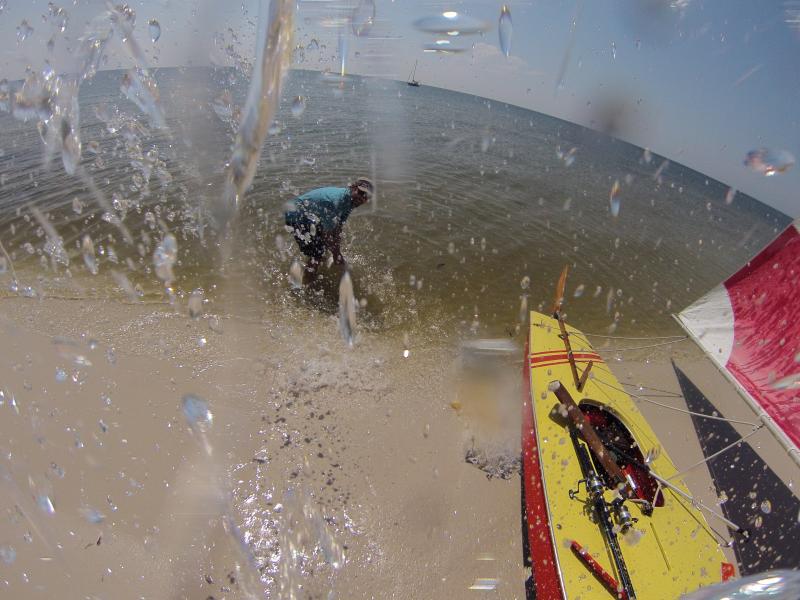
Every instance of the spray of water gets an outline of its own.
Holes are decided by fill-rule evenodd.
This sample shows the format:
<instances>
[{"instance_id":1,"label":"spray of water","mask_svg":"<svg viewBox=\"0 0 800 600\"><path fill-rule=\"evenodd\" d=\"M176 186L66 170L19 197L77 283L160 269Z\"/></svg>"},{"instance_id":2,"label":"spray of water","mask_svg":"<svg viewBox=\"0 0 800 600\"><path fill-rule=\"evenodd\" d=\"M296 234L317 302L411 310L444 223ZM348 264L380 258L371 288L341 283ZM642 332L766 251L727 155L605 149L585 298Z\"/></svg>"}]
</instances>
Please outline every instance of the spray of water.
<instances>
[{"instance_id":1,"label":"spray of water","mask_svg":"<svg viewBox=\"0 0 800 600\"><path fill-rule=\"evenodd\" d=\"M262 0L259 6L259 24L257 56L245 106L243 110L232 155L227 168L225 188L222 197L212 209L218 226L225 226L236 212L241 199L252 182L256 172L262 146L278 106L283 78L291 60L291 46L294 3L289 0L276 0L270 3Z\"/></svg>"}]
</instances>

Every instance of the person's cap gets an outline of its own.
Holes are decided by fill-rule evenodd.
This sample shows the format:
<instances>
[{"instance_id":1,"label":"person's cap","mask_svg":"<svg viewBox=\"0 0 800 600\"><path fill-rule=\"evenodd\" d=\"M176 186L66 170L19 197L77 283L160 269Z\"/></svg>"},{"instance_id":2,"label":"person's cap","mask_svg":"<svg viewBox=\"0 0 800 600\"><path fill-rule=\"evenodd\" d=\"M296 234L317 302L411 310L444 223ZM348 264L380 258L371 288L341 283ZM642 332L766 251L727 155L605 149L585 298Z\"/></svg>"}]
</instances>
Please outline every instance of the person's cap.
<instances>
[{"instance_id":1,"label":"person's cap","mask_svg":"<svg viewBox=\"0 0 800 600\"><path fill-rule=\"evenodd\" d=\"M374 186L371 180L367 178L359 178L354 181L353 185L360 191L364 193L369 197L373 196L374 190Z\"/></svg>"}]
</instances>

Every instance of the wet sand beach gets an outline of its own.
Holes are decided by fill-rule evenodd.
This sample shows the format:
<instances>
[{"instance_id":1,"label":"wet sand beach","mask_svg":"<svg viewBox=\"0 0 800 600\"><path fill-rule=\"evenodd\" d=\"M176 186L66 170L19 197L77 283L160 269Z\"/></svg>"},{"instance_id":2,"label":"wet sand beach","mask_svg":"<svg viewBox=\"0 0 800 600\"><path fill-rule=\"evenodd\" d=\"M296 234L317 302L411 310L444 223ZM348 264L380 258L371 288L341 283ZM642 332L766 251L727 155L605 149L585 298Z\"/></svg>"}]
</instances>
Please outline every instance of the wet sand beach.
<instances>
[{"instance_id":1,"label":"wet sand beach","mask_svg":"<svg viewBox=\"0 0 800 600\"><path fill-rule=\"evenodd\" d=\"M488 409L470 405L457 344L448 338L404 354L404 344L361 331L353 349L344 346L335 317L310 310L302 320L288 320L264 305L258 318L225 317L209 312L195 320L170 304L128 304L120 301L4 298L0 306L2 407L2 520L0 542L5 551L1 577L6 597L48 598L58 589L62 597L166 598L277 597L360 598L524 597L518 474L493 479L465 460L465 451L478 445L492 452L518 453L519 426L502 416L519 409L516 383L497 394ZM641 407L679 468L703 458L688 415L641 403ZM610 363L622 383L679 392L670 362L634 358ZM677 349L678 361L704 388L714 388L720 376L692 350ZM191 392L206 401L214 419L207 427L191 429L181 409L182 397ZM685 481L704 503L717 506L706 467L692 469ZM774 455L767 432L758 433L758 451ZM505 372L519 374L516 355ZM747 418L746 407L727 416Z\"/></svg>"},{"instance_id":2,"label":"wet sand beach","mask_svg":"<svg viewBox=\"0 0 800 600\"><path fill-rule=\"evenodd\" d=\"M446 373L455 361L452 347L430 347L402 359L402 347L389 348L364 335L353 350L345 350L334 319L324 316L288 326L277 319L250 323L225 318L210 331L207 319L193 321L165 306L124 305L116 302L6 299L2 303L3 461L3 522L0 545L13 547L17 559L1 568L8 597L51 597L53 589L64 589L68 597L247 597L246 581L276 595L284 523L282 510L290 488L314 527L324 527L329 533L309 532L309 539L292 541L308 557L289 568L290 582L314 597L326 597L329 589L339 597L450 597L464 593L480 577L495 579L502 597L522 597L519 479L490 479L463 458L469 432L451 407ZM181 397L190 391L207 400L214 417L207 436L210 457L181 412ZM341 547L345 560L337 571L325 562L317 545L328 536ZM252 552L256 573L250 573L240 542ZM230 515L239 531L227 534L221 523Z\"/></svg>"}]
</instances>

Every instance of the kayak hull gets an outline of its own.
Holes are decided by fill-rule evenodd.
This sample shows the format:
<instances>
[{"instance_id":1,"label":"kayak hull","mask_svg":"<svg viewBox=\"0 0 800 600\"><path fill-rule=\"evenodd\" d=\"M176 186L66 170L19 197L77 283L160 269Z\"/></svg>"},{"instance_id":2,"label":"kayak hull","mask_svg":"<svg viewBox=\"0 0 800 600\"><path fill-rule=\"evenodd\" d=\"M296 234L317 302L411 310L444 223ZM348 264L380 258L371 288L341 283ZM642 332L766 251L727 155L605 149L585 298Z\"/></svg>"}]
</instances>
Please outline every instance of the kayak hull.
<instances>
[{"instance_id":1,"label":"kayak hull","mask_svg":"<svg viewBox=\"0 0 800 600\"><path fill-rule=\"evenodd\" d=\"M722 580L725 557L703 514L675 491L659 488L643 466L645 454L654 473L668 479L678 473L649 424L599 355L579 330L566 326L579 376L593 362L582 390L578 389L557 319L532 311L524 368L522 432L524 515L533 588L538 599L614 598L619 595L609 587L608 576L620 581L608 542L589 503L586 491L578 482L584 479L564 409L552 390L552 382L559 381L601 434L628 448L628 462L639 466L626 466L628 477L638 494L656 505L649 515L644 503L625 502L635 520L632 528L618 534L619 544L637 598L670 599ZM678 476L670 482L688 492ZM610 488L605 493L609 503L615 496Z\"/></svg>"}]
</instances>

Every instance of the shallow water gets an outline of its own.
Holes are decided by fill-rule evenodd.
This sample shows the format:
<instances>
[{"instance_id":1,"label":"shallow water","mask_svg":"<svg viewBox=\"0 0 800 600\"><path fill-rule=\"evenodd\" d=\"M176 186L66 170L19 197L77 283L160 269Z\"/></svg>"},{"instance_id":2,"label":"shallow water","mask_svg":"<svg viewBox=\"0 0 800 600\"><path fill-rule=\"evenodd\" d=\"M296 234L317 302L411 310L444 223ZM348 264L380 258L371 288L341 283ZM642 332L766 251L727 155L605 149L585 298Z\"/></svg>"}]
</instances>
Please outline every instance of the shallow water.
<instances>
[{"instance_id":1,"label":"shallow water","mask_svg":"<svg viewBox=\"0 0 800 600\"><path fill-rule=\"evenodd\" d=\"M156 73L168 127L156 130L119 91L122 72L102 72L81 88L83 164L135 241L127 244L112 215L104 215L80 178L66 176L60 166L42 167L42 146L33 123L22 123L5 114L0 120L5 133L0 161L0 231L23 288L30 294L115 295L120 280L109 276L111 270L124 274L148 299L166 298L153 266L153 253L167 231L175 234L179 249L173 288L183 303L194 288L203 288L207 299L235 312L240 295L301 310L335 310L339 273L332 272L315 293L292 293L287 274L297 251L282 225L282 205L296 194L322 185L344 185L359 174L374 178L378 189L374 205L356 210L346 228L345 254L351 263L361 325L393 335L417 329L425 338L443 335L514 335L523 296L530 308L550 307L555 280L565 264L571 265L566 308L573 323L590 331L645 335L675 332L669 314L687 305L741 265L789 221L787 217L738 192L730 205L727 186L638 148L540 114L480 98L429 87L411 88L400 82L293 71L287 81L278 118L267 139L257 175L227 239L220 238L213 228L212 204L220 197L235 124L220 102L233 114L244 101L247 85L234 70L165 69ZM48 215L71 259L70 266L56 263L47 253L48 237L31 213L32 205ZM95 276L80 257L79 244L86 233L94 240L99 274ZM306 108L298 115L290 109L296 96L306 97ZM619 214L613 217L609 197L616 181ZM13 279L9 270L3 277L6 290Z\"/></svg>"}]
</instances>

